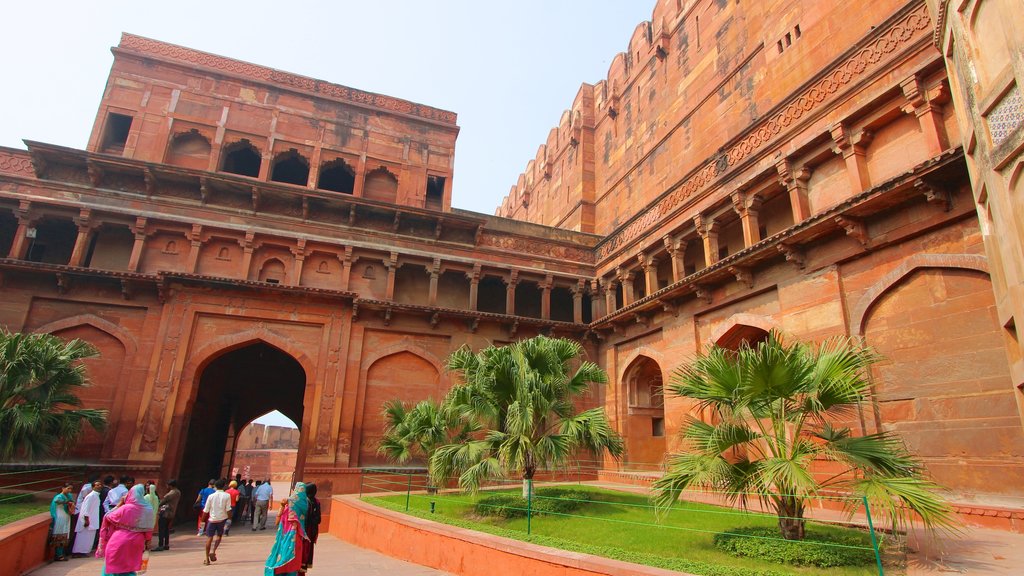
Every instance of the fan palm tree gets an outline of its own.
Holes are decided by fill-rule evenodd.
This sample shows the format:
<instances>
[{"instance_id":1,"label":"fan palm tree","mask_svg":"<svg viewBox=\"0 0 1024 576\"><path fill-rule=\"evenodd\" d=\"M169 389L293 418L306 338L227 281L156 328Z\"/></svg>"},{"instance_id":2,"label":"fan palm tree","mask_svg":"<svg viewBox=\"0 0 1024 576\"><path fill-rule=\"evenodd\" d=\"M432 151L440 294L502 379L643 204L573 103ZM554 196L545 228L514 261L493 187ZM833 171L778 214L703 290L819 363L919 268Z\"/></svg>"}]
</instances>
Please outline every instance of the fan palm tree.
<instances>
[{"instance_id":1,"label":"fan palm tree","mask_svg":"<svg viewBox=\"0 0 1024 576\"><path fill-rule=\"evenodd\" d=\"M56 453L74 443L83 432L83 423L98 431L104 430L106 422L106 410L82 409L82 403L76 394L79 389L89 385L83 360L97 356L97 352L90 344L77 339L66 341L49 334L20 334L0 330L0 463L19 457L37 459Z\"/></svg>"},{"instance_id":2,"label":"fan palm tree","mask_svg":"<svg viewBox=\"0 0 1024 576\"><path fill-rule=\"evenodd\" d=\"M462 440L438 447L429 462L435 484L458 474L460 487L471 492L479 489L485 480L515 474L522 476L524 496L528 495L536 470L555 468L565 463L579 450L586 450L597 456L607 453L617 458L623 453L623 441L611 427L602 407L578 412L573 402L586 392L591 384L605 384L608 377L595 363L578 360L583 350L579 343L569 340L539 336L504 346L487 348L476 354L465 348L451 354L447 363L448 369L460 375L463 383L454 386L444 402L463 419L476 423L480 431Z\"/></svg>"},{"instance_id":3,"label":"fan palm tree","mask_svg":"<svg viewBox=\"0 0 1024 576\"><path fill-rule=\"evenodd\" d=\"M785 344L775 331L755 347L743 344L736 352L715 346L674 372L667 389L672 394L697 400L702 410L711 414L711 423L689 416L681 432L686 451L670 456L667 473L654 483L654 502L663 510L672 505L688 487L711 488L746 507L749 496L777 512L781 536L795 541L804 538L804 512L808 501L828 489L868 499L874 512L886 515L894 528L903 528L916 515L927 527L955 530L957 522L950 506L937 493L938 487L925 477L922 465L911 456L900 439L889 431L855 437L849 428L835 426L835 422L853 416L870 391L864 370L879 359L872 351L845 337L831 338L816 348L803 343ZM839 472L822 479L811 470L815 460L833 462ZM848 510L851 514L860 502L851 498Z\"/></svg>"},{"instance_id":4,"label":"fan palm tree","mask_svg":"<svg viewBox=\"0 0 1024 576\"><path fill-rule=\"evenodd\" d=\"M408 408L404 403L397 399L384 403L383 412L386 423L384 434L379 444L378 453L399 464L404 464L414 459L422 459L428 462L437 447L450 442L466 440L476 430L471 420L459 418L458 414L447 406L428 398ZM437 491L433 485L428 485L428 492Z\"/></svg>"}]
</instances>

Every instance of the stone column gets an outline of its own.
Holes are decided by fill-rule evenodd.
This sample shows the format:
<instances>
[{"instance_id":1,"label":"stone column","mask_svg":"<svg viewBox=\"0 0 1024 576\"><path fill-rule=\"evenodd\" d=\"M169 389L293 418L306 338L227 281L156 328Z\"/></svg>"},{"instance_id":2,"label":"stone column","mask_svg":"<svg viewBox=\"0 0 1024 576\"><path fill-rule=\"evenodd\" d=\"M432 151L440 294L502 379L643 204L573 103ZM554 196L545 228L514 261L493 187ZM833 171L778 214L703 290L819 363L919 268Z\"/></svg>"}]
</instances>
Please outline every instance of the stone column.
<instances>
[{"instance_id":1,"label":"stone column","mask_svg":"<svg viewBox=\"0 0 1024 576\"><path fill-rule=\"evenodd\" d=\"M515 297L516 287L518 283L518 271L512 270L509 276L505 281L507 287L506 300L506 314L511 315L515 315Z\"/></svg>"},{"instance_id":2,"label":"stone column","mask_svg":"<svg viewBox=\"0 0 1024 576\"><path fill-rule=\"evenodd\" d=\"M202 230L202 226L198 224L194 224L190 233L187 233L186 236L190 243L190 250L186 267L186 271L190 273L195 273L197 268L202 242L201 238Z\"/></svg>"},{"instance_id":3,"label":"stone column","mask_svg":"<svg viewBox=\"0 0 1024 576\"><path fill-rule=\"evenodd\" d=\"M617 310L616 305L616 286L617 280L613 278L605 282L606 314L611 314Z\"/></svg>"},{"instance_id":4,"label":"stone column","mask_svg":"<svg viewBox=\"0 0 1024 576\"><path fill-rule=\"evenodd\" d=\"M606 313L604 307L606 304L602 299L602 287L598 279L594 279L590 281L591 309L591 314L593 319L597 319L603 317Z\"/></svg>"},{"instance_id":5,"label":"stone column","mask_svg":"<svg viewBox=\"0 0 1024 576\"><path fill-rule=\"evenodd\" d=\"M852 191L854 195L869 189L871 185L866 159L866 149L869 145L873 136L869 131L862 131L855 135L849 134L846 127L842 124L837 124L831 128L830 132L834 143L832 150L843 157L846 163L846 168Z\"/></svg>"},{"instance_id":6,"label":"stone column","mask_svg":"<svg viewBox=\"0 0 1024 576\"><path fill-rule=\"evenodd\" d=\"M633 303L635 299L633 285L634 272L619 266L616 270L617 278L623 289L623 306L625 307Z\"/></svg>"},{"instance_id":7,"label":"stone column","mask_svg":"<svg viewBox=\"0 0 1024 576\"><path fill-rule=\"evenodd\" d=\"M428 305L432 306L436 306L438 293L438 282L439 278L441 261L437 258L435 258L430 266L427 267L427 271L430 277L428 297Z\"/></svg>"},{"instance_id":8,"label":"stone column","mask_svg":"<svg viewBox=\"0 0 1024 576\"><path fill-rule=\"evenodd\" d=\"M389 259L383 261L384 264L387 270L386 291L385 299L389 301L394 301L395 279L397 268L397 260L398 256L397 252L391 252Z\"/></svg>"},{"instance_id":9,"label":"stone column","mask_svg":"<svg viewBox=\"0 0 1024 576\"><path fill-rule=\"evenodd\" d=\"M243 250L243 256L241 266L241 278L244 280L248 280L254 249L254 232L251 231L246 233L244 240L238 241Z\"/></svg>"},{"instance_id":10,"label":"stone column","mask_svg":"<svg viewBox=\"0 0 1024 576\"><path fill-rule=\"evenodd\" d=\"M640 252L637 256L641 269L644 273L645 279L646 295L652 294L658 290L657 265L659 260L653 255L648 255Z\"/></svg>"},{"instance_id":11,"label":"stone column","mask_svg":"<svg viewBox=\"0 0 1024 576\"><path fill-rule=\"evenodd\" d=\"M759 227L758 214L763 199L759 196L740 191L736 191L731 196L734 210L740 216L745 247L752 246L761 240Z\"/></svg>"},{"instance_id":12,"label":"stone column","mask_svg":"<svg viewBox=\"0 0 1024 576\"><path fill-rule=\"evenodd\" d=\"M716 220L706 217L701 214L696 214L694 218L695 229L702 239L705 255L705 263L708 268L718 261L719 246L718 237L720 226Z\"/></svg>"},{"instance_id":13,"label":"stone column","mask_svg":"<svg viewBox=\"0 0 1024 576\"><path fill-rule=\"evenodd\" d=\"M91 222L91 209L81 209L79 217L74 220L78 228L78 232L74 246L68 264L70 266L82 266L88 247L94 223Z\"/></svg>"},{"instance_id":14,"label":"stone column","mask_svg":"<svg viewBox=\"0 0 1024 576\"><path fill-rule=\"evenodd\" d=\"M353 248L350 246L346 246L345 249L344 254L339 256L338 257L342 265L342 270L340 288L343 291L349 291L351 272L352 267L358 259L358 257L353 257Z\"/></svg>"},{"instance_id":15,"label":"stone column","mask_svg":"<svg viewBox=\"0 0 1024 576\"><path fill-rule=\"evenodd\" d=\"M18 208L14 210L14 214L19 222L7 257L13 259L25 259L30 239L28 238L29 230L33 228L35 223L34 219L30 217L31 202L26 200L21 200Z\"/></svg>"},{"instance_id":16,"label":"stone column","mask_svg":"<svg viewBox=\"0 0 1024 576\"><path fill-rule=\"evenodd\" d=\"M301 285L301 278L304 265L304 261L307 254L306 249L306 239L298 239L296 248L292 249L291 251L294 257L293 274L293 281L290 283L295 286Z\"/></svg>"},{"instance_id":17,"label":"stone column","mask_svg":"<svg viewBox=\"0 0 1024 576\"><path fill-rule=\"evenodd\" d=\"M672 283L680 282L685 276L685 247L686 243L679 237L674 237L670 235L664 235L663 240L664 246L669 255L672 266Z\"/></svg>"},{"instance_id":18,"label":"stone column","mask_svg":"<svg viewBox=\"0 0 1024 576\"><path fill-rule=\"evenodd\" d=\"M128 265L128 271L133 272L137 272L140 264L147 235L146 230L147 222L147 218L143 217L138 217L134 225L131 230L134 235L134 242Z\"/></svg>"},{"instance_id":19,"label":"stone column","mask_svg":"<svg viewBox=\"0 0 1024 576\"><path fill-rule=\"evenodd\" d=\"M553 279L551 275L546 275L544 280L540 285L542 299L541 300L541 319L550 319L551 303L551 292L553 283Z\"/></svg>"},{"instance_id":20,"label":"stone column","mask_svg":"<svg viewBox=\"0 0 1024 576\"><path fill-rule=\"evenodd\" d=\"M942 108L941 104L949 100L948 90L945 84L941 84L932 91L931 98L920 77L915 75L904 80L900 85L908 104L902 108L905 113L914 114L918 119L930 158L940 154L949 147L949 142L943 119Z\"/></svg>"},{"instance_id":21,"label":"stone column","mask_svg":"<svg viewBox=\"0 0 1024 576\"><path fill-rule=\"evenodd\" d=\"M576 284L572 287L573 303L573 321L576 323L583 323L583 295L586 285L585 280L579 279Z\"/></svg>"},{"instance_id":22,"label":"stone column","mask_svg":"<svg viewBox=\"0 0 1024 576\"><path fill-rule=\"evenodd\" d=\"M780 184L784 186L788 191L794 224L798 224L811 216L810 211L807 184L812 172L806 167L796 167L787 159L782 159L776 165Z\"/></svg>"},{"instance_id":23,"label":"stone column","mask_svg":"<svg viewBox=\"0 0 1024 576\"><path fill-rule=\"evenodd\" d=\"M472 271L465 273L470 282L469 303L469 310L478 311L478 288L481 275L481 266L477 264L473 266Z\"/></svg>"}]
</instances>

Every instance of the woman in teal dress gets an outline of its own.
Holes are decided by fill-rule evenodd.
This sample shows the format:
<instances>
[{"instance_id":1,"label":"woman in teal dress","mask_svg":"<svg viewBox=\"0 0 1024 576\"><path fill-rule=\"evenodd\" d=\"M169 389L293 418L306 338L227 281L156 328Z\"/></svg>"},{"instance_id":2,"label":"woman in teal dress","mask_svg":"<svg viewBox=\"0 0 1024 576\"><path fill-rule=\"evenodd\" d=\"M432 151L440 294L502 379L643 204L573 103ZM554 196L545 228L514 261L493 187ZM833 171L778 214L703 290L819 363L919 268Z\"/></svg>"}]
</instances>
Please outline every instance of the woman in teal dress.
<instances>
[{"instance_id":1,"label":"woman in teal dress","mask_svg":"<svg viewBox=\"0 0 1024 576\"><path fill-rule=\"evenodd\" d=\"M286 505L280 510L275 541L265 565L264 576L294 576L305 573L301 571L304 547L308 544L308 538L304 527L308 510L308 501L304 483L298 482Z\"/></svg>"},{"instance_id":2,"label":"woman in teal dress","mask_svg":"<svg viewBox=\"0 0 1024 576\"><path fill-rule=\"evenodd\" d=\"M49 544L54 550L54 561L61 561L69 560L65 550L68 544L71 526L71 518L74 499L70 494L73 487L71 483L65 483L60 492L52 499L50 507L51 522Z\"/></svg>"}]
</instances>

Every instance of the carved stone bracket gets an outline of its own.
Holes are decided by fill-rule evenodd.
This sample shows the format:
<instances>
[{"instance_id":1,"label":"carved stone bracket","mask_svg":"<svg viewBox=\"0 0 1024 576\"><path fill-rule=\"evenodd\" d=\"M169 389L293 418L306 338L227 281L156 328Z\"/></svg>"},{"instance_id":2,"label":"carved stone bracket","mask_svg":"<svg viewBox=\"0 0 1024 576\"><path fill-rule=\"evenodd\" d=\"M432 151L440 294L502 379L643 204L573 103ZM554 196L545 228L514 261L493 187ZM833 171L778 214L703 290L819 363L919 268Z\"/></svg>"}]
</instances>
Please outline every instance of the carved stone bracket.
<instances>
[{"instance_id":1,"label":"carved stone bracket","mask_svg":"<svg viewBox=\"0 0 1024 576\"><path fill-rule=\"evenodd\" d=\"M261 200L261 192L259 186L253 186L251 190L252 204L253 208L253 212L257 212L260 210Z\"/></svg>"},{"instance_id":2,"label":"carved stone bracket","mask_svg":"<svg viewBox=\"0 0 1024 576\"><path fill-rule=\"evenodd\" d=\"M470 332L474 334L478 331L479 327L480 319L478 318L471 318L467 323L467 327Z\"/></svg>"},{"instance_id":3,"label":"carved stone bracket","mask_svg":"<svg viewBox=\"0 0 1024 576\"><path fill-rule=\"evenodd\" d=\"M754 280L752 272L749 268L741 266L730 266L729 270L736 278L740 282L744 284L749 288L753 288L754 284Z\"/></svg>"},{"instance_id":4,"label":"carved stone bracket","mask_svg":"<svg viewBox=\"0 0 1024 576\"><path fill-rule=\"evenodd\" d=\"M866 227L862 221L853 218L842 216L836 216L834 219L837 225L844 229L847 235L856 240L863 246L867 247L869 240L868 233Z\"/></svg>"},{"instance_id":5,"label":"carved stone bracket","mask_svg":"<svg viewBox=\"0 0 1024 576\"><path fill-rule=\"evenodd\" d=\"M952 194L948 187L933 181L927 180L923 178L914 179L913 188L923 194L928 203L942 206L947 213L953 209L953 201Z\"/></svg>"},{"instance_id":6,"label":"carved stone bracket","mask_svg":"<svg viewBox=\"0 0 1024 576\"><path fill-rule=\"evenodd\" d=\"M120 282L122 298L125 300L131 300L133 293L133 287L131 283L128 279L123 278Z\"/></svg>"},{"instance_id":7,"label":"carved stone bracket","mask_svg":"<svg viewBox=\"0 0 1024 576\"><path fill-rule=\"evenodd\" d=\"M145 187L147 196L153 196L157 194L158 184L159 184L156 176L152 168L146 167L143 172Z\"/></svg>"},{"instance_id":8,"label":"carved stone bracket","mask_svg":"<svg viewBox=\"0 0 1024 576\"><path fill-rule=\"evenodd\" d=\"M359 306L358 302L353 302L352 307L352 322L359 322Z\"/></svg>"},{"instance_id":9,"label":"carved stone bracket","mask_svg":"<svg viewBox=\"0 0 1024 576\"><path fill-rule=\"evenodd\" d=\"M91 183L95 187L100 187L103 181L104 175L104 170L96 163L92 161L87 161L87 173Z\"/></svg>"},{"instance_id":10,"label":"carved stone bracket","mask_svg":"<svg viewBox=\"0 0 1024 576\"><path fill-rule=\"evenodd\" d=\"M792 245L782 244L778 244L777 247L780 253L784 254L786 261L791 262L799 269L802 270L805 268L805 255L804 251L797 247Z\"/></svg>"},{"instance_id":11,"label":"carved stone bracket","mask_svg":"<svg viewBox=\"0 0 1024 576\"><path fill-rule=\"evenodd\" d=\"M429 319L429 323L432 329L436 329L440 322L440 312L434 312Z\"/></svg>"},{"instance_id":12,"label":"carved stone bracket","mask_svg":"<svg viewBox=\"0 0 1024 576\"><path fill-rule=\"evenodd\" d=\"M356 216L356 204L350 205L348 220L348 226L355 226Z\"/></svg>"},{"instance_id":13,"label":"carved stone bracket","mask_svg":"<svg viewBox=\"0 0 1024 576\"><path fill-rule=\"evenodd\" d=\"M308 220L309 216L310 209L309 202L309 198L306 196L302 196L302 216L303 220Z\"/></svg>"},{"instance_id":14,"label":"carved stone bracket","mask_svg":"<svg viewBox=\"0 0 1024 576\"><path fill-rule=\"evenodd\" d=\"M204 176L205 177L200 177L200 187L199 187L201 203L205 205L209 200L211 196L212 191L210 187L208 178Z\"/></svg>"},{"instance_id":15,"label":"carved stone bracket","mask_svg":"<svg viewBox=\"0 0 1024 576\"><path fill-rule=\"evenodd\" d=\"M56 280L58 293L62 295L66 294L70 287L70 280L68 276L61 273L56 273Z\"/></svg>"},{"instance_id":16,"label":"carved stone bracket","mask_svg":"<svg viewBox=\"0 0 1024 576\"><path fill-rule=\"evenodd\" d=\"M694 285L694 293L697 298L702 301L706 304L710 304L712 300L712 295L710 290L708 287L700 285Z\"/></svg>"},{"instance_id":17,"label":"carved stone bracket","mask_svg":"<svg viewBox=\"0 0 1024 576\"><path fill-rule=\"evenodd\" d=\"M664 311L674 316L674 317L678 317L678 307L675 303L668 299L659 299L658 301L661 305Z\"/></svg>"},{"instance_id":18,"label":"carved stone bracket","mask_svg":"<svg viewBox=\"0 0 1024 576\"><path fill-rule=\"evenodd\" d=\"M519 327L519 321L515 320L510 327L509 332L509 336L512 340L516 337Z\"/></svg>"}]
</instances>

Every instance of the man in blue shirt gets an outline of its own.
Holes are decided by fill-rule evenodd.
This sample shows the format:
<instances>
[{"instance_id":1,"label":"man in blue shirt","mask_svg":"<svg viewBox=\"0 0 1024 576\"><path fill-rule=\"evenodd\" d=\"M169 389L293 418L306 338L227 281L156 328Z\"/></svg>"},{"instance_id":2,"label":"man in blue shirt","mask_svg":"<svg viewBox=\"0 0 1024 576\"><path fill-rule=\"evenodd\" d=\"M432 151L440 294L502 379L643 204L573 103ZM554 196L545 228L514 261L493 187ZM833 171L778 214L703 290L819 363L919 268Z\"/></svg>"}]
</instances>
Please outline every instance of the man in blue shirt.
<instances>
[{"instance_id":1,"label":"man in blue shirt","mask_svg":"<svg viewBox=\"0 0 1024 576\"><path fill-rule=\"evenodd\" d=\"M207 487L200 490L195 501L194 508L199 509L199 514L197 527L199 536L203 536L207 514L204 512L207 500L210 495L216 492L215 485L216 479L210 479Z\"/></svg>"},{"instance_id":2,"label":"man in blue shirt","mask_svg":"<svg viewBox=\"0 0 1024 576\"><path fill-rule=\"evenodd\" d=\"M273 499L273 490L269 480L267 480L254 489L255 516L252 531L257 530L257 526L261 531L266 529L268 509Z\"/></svg>"}]
</instances>

